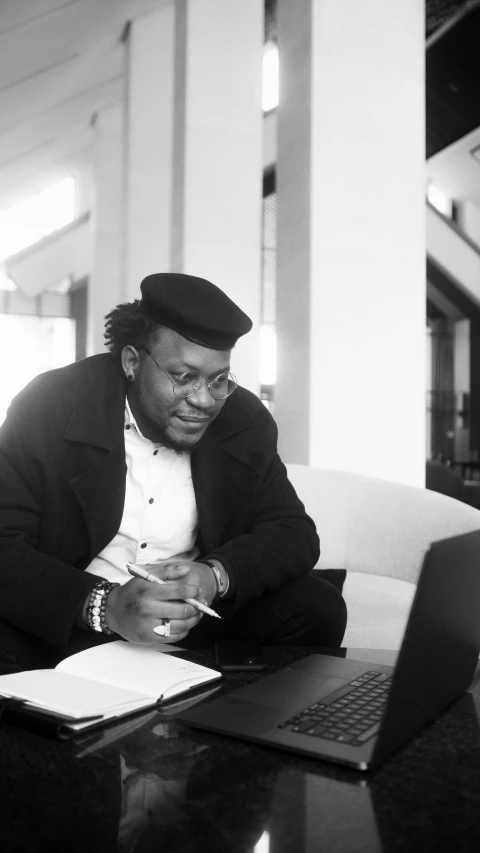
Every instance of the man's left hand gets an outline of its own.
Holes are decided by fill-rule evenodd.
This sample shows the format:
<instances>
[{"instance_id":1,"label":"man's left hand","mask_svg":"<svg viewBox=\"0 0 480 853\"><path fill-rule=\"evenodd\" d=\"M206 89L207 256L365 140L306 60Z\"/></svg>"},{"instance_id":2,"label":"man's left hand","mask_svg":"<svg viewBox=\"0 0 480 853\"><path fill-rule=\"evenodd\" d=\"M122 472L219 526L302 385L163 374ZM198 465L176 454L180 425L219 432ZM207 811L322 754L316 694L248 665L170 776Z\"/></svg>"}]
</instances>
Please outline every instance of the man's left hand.
<instances>
[{"instance_id":1,"label":"man's left hand","mask_svg":"<svg viewBox=\"0 0 480 853\"><path fill-rule=\"evenodd\" d=\"M198 586L202 591L203 599L204 597L210 606L217 592L217 585L213 571L209 566L201 562L187 560L176 559L167 561L161 563L162 567L165 570L164 579L169 580L169 566L180 566L189 568L189 574L182 577L182 581L188 584ZM172 574L172 579L177 579L176 575Z\"/></svg>"}]
</instances>

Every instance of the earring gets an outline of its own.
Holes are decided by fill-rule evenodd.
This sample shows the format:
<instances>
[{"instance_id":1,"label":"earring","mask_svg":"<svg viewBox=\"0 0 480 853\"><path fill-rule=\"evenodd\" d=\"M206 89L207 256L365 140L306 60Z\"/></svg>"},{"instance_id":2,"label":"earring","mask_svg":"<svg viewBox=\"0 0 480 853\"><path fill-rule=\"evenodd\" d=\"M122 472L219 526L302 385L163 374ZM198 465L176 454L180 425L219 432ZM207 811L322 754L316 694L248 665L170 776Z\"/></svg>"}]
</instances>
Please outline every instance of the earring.
<instances>
[{"instance_id":1,"label":"earring","mask_svg":"<svg viewBox=\"0 0 480 853\"><path fill-rule=\"evenodd\" d=\"M134 375L133 373L129 373L127 376L127 380L131 382L134 380Z\"/></svg>"}]
</instances>

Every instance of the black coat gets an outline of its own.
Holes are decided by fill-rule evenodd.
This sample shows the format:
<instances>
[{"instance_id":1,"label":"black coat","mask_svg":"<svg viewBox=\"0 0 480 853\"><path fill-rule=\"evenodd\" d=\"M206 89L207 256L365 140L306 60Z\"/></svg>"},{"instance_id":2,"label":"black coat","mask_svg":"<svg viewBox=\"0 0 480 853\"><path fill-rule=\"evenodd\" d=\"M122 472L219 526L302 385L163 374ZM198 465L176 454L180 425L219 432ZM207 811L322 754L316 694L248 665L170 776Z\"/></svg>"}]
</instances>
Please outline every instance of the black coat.
<instances>
[{"instance_id":1,"label":"black coat","mask_svg":"<svg viewBox=\"0 0 480 853\"><path fill-rule=\"evenodd\" d=\"M0 619L58 646L66 643L78 612L97 578L83 571L118 532L123 512L126 476L124 436L125 378L118 359L105 353L38 376L14 399L0 433ZM276 449L277 427L263 404L246 389L237 388L192 454L192 475L199 515L197 543L202 557L218 557L228 569L235 593L230 606L232 612L254 598L315 566L320 550L315 528L289 482Z\"/></svg>"}]
</instances>

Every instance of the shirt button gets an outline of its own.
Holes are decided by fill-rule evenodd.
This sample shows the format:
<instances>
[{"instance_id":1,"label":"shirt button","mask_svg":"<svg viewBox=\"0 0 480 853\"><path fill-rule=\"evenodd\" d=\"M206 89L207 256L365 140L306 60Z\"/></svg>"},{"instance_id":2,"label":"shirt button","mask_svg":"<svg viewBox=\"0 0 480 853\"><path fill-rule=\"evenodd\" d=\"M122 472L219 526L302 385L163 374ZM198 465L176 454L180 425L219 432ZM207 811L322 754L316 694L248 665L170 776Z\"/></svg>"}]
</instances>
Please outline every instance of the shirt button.
<instances>
[{"instance_id":1,"label":"shirt button","mask_svg":"<svg viewBox=\"0 0 480 853\"><path fill-rule=\"evenodd\" d=\"M153 504L154 500L155 499L151 498L149 500L149 504Z\"/></svg>"},{"instance_id":2,"label":"shirt button","mask_svg":"<svg viewBox=\"0 0 480 853\"><path fill-rule=\"evenodd\" d=\"M143 549L143 548L147 547L147 543L142 543L140 547Z\"/></svg>"},{"instance_id":3,"label":"shirt button","mask_svg":"<svg viewBox=\"0 0 480 853\"><path fill-rule=\"evenodd\" d=\"M153 455L157 455L158 453L158 449L156 449L153 453Z\"/></svg>"},{"instance_id":4,"label":"shirt button","mask_svg":"<svg viewBox=\"0 0 480 853\"><path fill-rule=\"evenodd\" d=\"M125 427L126 430L130 430L130 425L128 424L126 424Z\"/></svg>"}]
</instances>

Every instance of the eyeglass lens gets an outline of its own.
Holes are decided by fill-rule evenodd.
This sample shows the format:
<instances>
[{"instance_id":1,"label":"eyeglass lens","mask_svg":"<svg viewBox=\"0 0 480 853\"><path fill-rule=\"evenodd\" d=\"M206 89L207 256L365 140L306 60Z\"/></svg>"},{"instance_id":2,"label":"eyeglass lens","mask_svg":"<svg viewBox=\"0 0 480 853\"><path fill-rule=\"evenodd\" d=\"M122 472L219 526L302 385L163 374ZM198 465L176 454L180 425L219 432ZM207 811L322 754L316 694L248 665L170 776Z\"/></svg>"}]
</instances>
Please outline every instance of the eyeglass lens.
<instances>
[{"instance_id":1,"label":"eyeglass lens","mask_svg":"<svg viewBox=\"0 0 480 853\"><path fill-rule=\"evenodd\" d=\"M203 383L196 378L185 381L177 381L174 383L173 390L176 396L184 398L192 395L204 385L206 385L213 399L218 400L226 398L234 391L237 386L236 381L232 374L223 374L216 377L211 383Z\"/></svg>"}]
</instances>

